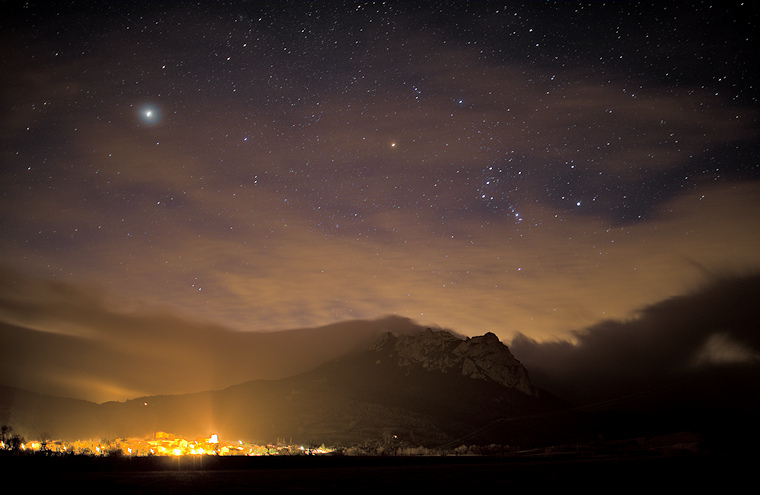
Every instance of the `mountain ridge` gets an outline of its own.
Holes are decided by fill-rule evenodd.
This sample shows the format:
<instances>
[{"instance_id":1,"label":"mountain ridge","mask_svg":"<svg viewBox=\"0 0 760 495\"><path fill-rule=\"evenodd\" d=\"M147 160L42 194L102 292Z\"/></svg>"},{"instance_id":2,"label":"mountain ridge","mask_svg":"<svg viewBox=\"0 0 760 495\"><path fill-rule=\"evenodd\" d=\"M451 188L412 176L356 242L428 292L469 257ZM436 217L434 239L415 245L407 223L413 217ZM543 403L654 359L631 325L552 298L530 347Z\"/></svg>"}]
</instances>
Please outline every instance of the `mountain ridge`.
<instances>
[{"instance_id":1,"label":"mountain ridge","mask_svg":"<svg viewBox=\"0 0 760 495\"><path fill-rule=\"evenodd\" d=\"M75 401L78 407L65 406L71 399L55 401L48 408L38 400L24 402L24 394L16 394L16 414L10 414L5 400L0 408L4 425L10 419L23 418L22 424L13 424L14 430L32 437L42 432L62 439L85 435L87 426L73 428L73 421L68 411L76 410L81 424L89 425L90 438L143 437L157 431L167 431L188 437L215 432L224 437L264 442L278 438L319 439L346 444L366 442L392 434L417 443L442 443L467 434L498 418L518 416L546 410L557 405L540 399L525 370L494 334L462 339L448 332L427 330L418 334L398 336L389 332L368 349L348 354L303 373L277 380L253 380L219 390L189 394L140 397L122 402L94 403Z\"/></svg>"},{"instance_id":2,"label":"mountain ridge","mask_svg":"<svg viewBox=\"0 0 760 495\"><path fill-rule=\"evenodd\" d=\"M482 336L468 337L462 340L445 331L437 331L427 328L424 332L397 336L389 332L376 344L370 349L379 353L384 352L401 367L408 368L419 366L425 369L446 372L455 371L474 379L490 379L507 387L513 388L529 395L536 396L538 392L531 382L527 370L512 354L507 346L501 343L495 334L488 332Z\"/></svg>"}]
</instances>

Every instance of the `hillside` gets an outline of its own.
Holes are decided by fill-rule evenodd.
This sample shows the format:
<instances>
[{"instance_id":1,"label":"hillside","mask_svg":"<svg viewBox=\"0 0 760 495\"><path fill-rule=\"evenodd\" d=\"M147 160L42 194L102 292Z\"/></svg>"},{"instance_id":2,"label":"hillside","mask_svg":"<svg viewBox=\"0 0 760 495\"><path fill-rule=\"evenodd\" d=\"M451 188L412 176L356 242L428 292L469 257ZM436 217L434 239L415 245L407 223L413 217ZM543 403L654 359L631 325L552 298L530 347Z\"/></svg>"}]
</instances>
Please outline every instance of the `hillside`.
<instances>
[{"instance_id":1,"label":"hillside","mask_svg":"<svg viewBox=\"0 0 760 495\"><path fill-rule=\"evenodd\" d=\"M421 444L442 444L471 434L501 418L514 418L543 412L557 406L558 401L540 392L531 384L526 370L493 334L463 340L446 332L428 330L420 334L399 336L389 333L369 349L347 355L308 372L279 380L256 380L217 391L171 396L154 396L97 405L89 402L51 398L19 391L3 390L12 401L3 400L0 421L14 425L14 430L33 438L44 432L53 439L143 437L160 430L191 438L214 432L225 438L239 438L255 442L271 442L276 438L344 444L372 441L406 441ZM511 443L524 438L530 428L502 425L467 438L470 443Z\"/></svg>"}]
</instances>

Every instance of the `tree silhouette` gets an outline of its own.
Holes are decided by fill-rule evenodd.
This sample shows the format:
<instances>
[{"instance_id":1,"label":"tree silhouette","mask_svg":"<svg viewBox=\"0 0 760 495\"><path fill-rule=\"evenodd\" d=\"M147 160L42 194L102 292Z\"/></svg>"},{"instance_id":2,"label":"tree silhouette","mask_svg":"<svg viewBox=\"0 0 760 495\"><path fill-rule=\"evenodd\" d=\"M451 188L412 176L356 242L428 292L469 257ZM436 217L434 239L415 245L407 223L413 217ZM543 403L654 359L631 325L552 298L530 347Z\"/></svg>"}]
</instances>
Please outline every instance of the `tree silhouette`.
<instances>
[{"instance_id":1,"label":"tree silhouette","mask_svg":"<svg viewBox=\"0 0 760 495\"><path fill-rule=\"evenodd\" d=\"M2 425L1 430L1 434L0 441L2 441L2 445L5 449L10 438L12 430L12 427L8 425Z\"/></svg>"},{"instance_id":2,"label":"tree silhouette","mask_svg":"<svg viewBox=\"0 0 760 495\"><path fill-rule=\"evenodd\" d=\"M40 451L45 452L48 450L47 446L49 442L52 438L51 434L45 431L40 434Z\"/></svg>"}]
</instances>

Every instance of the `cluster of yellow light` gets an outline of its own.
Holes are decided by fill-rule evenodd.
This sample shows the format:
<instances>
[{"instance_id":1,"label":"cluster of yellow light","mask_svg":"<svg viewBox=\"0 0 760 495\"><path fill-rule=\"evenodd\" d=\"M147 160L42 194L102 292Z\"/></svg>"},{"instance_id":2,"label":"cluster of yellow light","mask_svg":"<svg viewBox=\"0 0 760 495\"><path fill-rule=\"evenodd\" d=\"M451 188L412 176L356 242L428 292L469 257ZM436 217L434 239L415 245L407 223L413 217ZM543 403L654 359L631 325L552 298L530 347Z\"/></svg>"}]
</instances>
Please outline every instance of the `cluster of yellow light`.
<instances>
[{"instance_id":1,"label":"cluster of yellow light","mask_svg":"<svg viewBox=\"0 0 760 495\"><path fill-rule=\"evenodd\" d=\"M220 442L217 435L213 434L206 438L198 437L194 440L187 440L183 438L176 438L172 435L164 432L156 432L152 440L121 440L118 445L124 453L130 455L134 452L138 455L194 456L201 455L252 455L249 453L257 451L256 446L247 445L240 441L236 443Z\"/></svg>"},{"instance_id":2,"label":"cluster of yellow light","mask_svg":"<svg viewBox=\"0 0 760 495\"><path fill-rule=\"evenodd\" d=\"M218 440L217 434L212 434L207 438L199 437L191 441L163 432L157 432L151 440L137 439L122 439L112 442L108 442L88 440L69 443L61 441L45 442L44 447L42 441L32 441L22 445L22 449L35 451L44 450L57 452L86 453L97 455L105 455L112 452L116 449L120 449L123 454L129 456L145 456L149 455L166 456L198 456L202 455L243 456L272 455L285 450L291 453L296 452L307 452L304 446L268 445L247 444L240 440L233 443ZM322 445L320 448L309 449L307 453L316 454L325 454L332 451Z\"/></svg>"}]
</instances>

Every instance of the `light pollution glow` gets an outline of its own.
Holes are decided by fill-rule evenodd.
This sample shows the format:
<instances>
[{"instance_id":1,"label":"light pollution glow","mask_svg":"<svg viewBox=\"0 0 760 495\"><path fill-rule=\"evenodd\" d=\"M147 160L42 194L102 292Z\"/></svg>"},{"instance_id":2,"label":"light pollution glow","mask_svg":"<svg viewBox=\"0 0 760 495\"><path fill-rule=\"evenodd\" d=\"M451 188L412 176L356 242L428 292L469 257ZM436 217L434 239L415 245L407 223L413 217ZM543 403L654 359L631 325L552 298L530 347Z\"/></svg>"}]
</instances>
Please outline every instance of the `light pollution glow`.
<instances>
[{"instance_id":1,"label":"light pollution glow","mask_svg":"<svg viewBox=\"0 0 760 495\"><path fill-rule=\"evenodd\" d=\"M11 12L0 31L7 46L22 47L4 52L0 245L5 266L3 322L54 335L108 340L107 332L127 334L122 328L105 328L81 315L15 313L15 303L45 306L32 286L56 280L56 291L95 300L107 323L157 324L160 320L193 322L211 332L269 332L394 315L468 335L493 332L506 342L519 332L538 340L573 339L573 332L606 319L626 319L645 306L689 290L712 273L755 270L760 263L760 187L757 158L757 106L750 80L745 24L725 36L736 56L721 66L732 85L718 78L721 42L692 27L714 22L703 8L672 12L653 4L632 23L623 4L575 10L572 3L526 7L452 4L447 16L391 5L347 9L325 5L266 7L248 3L192 9L179 4L160 14L150 8L116 5L85 12ZM91 397L124 397L146 389L104 382ZM626 24L630 39L618 43L597 23Z\"/></svg>"}]
</instances>

